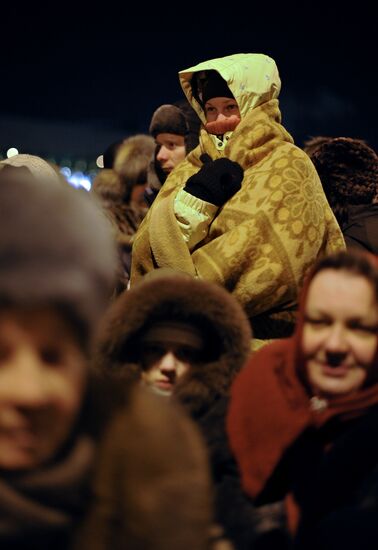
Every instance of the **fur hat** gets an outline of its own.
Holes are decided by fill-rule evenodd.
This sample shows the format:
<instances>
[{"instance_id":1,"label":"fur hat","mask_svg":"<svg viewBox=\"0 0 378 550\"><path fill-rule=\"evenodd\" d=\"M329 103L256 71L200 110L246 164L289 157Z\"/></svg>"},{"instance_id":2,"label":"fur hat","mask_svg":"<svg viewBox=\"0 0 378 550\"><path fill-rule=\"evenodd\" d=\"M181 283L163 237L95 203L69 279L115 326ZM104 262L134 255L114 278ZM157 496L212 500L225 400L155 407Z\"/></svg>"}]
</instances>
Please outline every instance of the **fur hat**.
<instances>
[{"instance_id":1,"label":"fur hat","mask_svg":"<svg viewBox=\"0 0 378 550\"><path fill-rule=\"evenodd\" d=\"M303 149L311 159L313 155L319 148L321 146L326 142L334 138L326 136L325 136L312 136L303 142Z\"/></svg>"},{"instance_id":2,"label":"fur hat","mask_svg":"<svg viewBox=\"0 0 378 550\"><path fill-rule=\"evenodd\" d=\"M378 155L363 140L341 137L327 140L313 153L312 160L318 173L330 205L341 226L348 222L347 210L349 205L355 205L370 204L376 199L378 191Z\"/></svg>"},{"instance_id":3,"label":"fur hat","mask_svg":"<svg viewBox=\"0 0 378 550\"><path fill-rule=\"evenodd\" d=\"M12 305L23 307L49 305L61 307L77 322L85 339L89 336L98 316L102 312L113 289L117 259L110 224L87 192L62 185L41 185L32 175L25 175L25 171L18 168L0 169L0 302L3 306Z\"/></svg>"},{"instance_id":4,"label":"fur hat","mask_svg":"<svg viewBox=\"0 0 378 550\"><path fill-rule=\"evenodd\" d=\"M200 123L200 119L186 99L178 101L174 104L166 104L159 107L154 113L152 117L149 129L150 134L155 138L161 133L169 133L184 136L185 140L185 148L187 154L198 145L199 141Z\"/></svg>"},{"instance_id":5,"label":"fur hat","mask_svg":"<svg viewBox=\"0 0 378 550\"><path fill-rule=\"evenodd\" d=\"M207 360L201 365L190 370L185 377L175 388L175 395L194 414L209 406L219 396L227 395L231 382L244 363L250 351L252 334L248 319L241 306L232 295L222 287L206 281L192 278L186 274L166 269L154 271L138 284L119 297L111 307L106 318L98 341L97 358L99 368L121 379L126 386L133 381L140 379L142 368L138 358L138 344L141 335L148 325L156 320L174 320L194 324L205 338L207 346Z\"/></svg>"}]
</instances>

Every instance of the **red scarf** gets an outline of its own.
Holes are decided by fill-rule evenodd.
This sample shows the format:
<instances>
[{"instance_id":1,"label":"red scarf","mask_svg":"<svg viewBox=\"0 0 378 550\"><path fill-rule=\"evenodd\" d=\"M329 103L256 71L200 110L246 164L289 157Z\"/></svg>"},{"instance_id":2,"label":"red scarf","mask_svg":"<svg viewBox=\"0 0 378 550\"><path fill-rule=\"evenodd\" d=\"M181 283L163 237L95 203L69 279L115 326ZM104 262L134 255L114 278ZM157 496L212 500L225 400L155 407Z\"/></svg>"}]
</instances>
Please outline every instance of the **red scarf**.
<instances>
[{"instance_id":1,"label":"red scarf","mask_svg":"<svg viewBox=\"0 0 378 550\"><path fill-rule=\"evenodd\" d=\"M238 375L231 389L231 397L227 420L227 428L230 444L240 469L244 489L253 499L259 495L285 452L298 437L310 426L322 427L330 418L337 416L347 419L364 413L372 406L378 403L378 383L372 386L350 395L331 400L326 409L315 411L311 409L310 396L305 386L296 375L294 365L295 337L278 341L263 348L254 354L249 363Z\"/></svg>"}]
</instances>

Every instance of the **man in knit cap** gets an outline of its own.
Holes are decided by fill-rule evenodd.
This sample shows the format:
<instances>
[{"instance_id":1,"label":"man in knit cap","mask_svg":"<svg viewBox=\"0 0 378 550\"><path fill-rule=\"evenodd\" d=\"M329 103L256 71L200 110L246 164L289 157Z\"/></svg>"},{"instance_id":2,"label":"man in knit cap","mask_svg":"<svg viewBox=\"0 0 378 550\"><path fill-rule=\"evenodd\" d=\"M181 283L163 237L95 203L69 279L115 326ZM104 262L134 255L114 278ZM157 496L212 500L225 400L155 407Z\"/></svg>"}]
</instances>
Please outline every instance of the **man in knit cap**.
<instances>
[{"instance_id":1,"label":"man in knit cap","mask_svg":"<svg viewBox=\"0 0 378 550\"><path fill-rule=\"evenodd\" d=\"M173 104L165 104L160 106L154 113L151 120L149 131L156 143L156 149L154 157L150 167L148 182L148 186L145 193L145 199L149 205L152 203L162 185L168 176L177 165L182 161L189 152L197 146L199 141L200 119L190 105L186 100L181 100Z\"/></svg>"}]
</instances>

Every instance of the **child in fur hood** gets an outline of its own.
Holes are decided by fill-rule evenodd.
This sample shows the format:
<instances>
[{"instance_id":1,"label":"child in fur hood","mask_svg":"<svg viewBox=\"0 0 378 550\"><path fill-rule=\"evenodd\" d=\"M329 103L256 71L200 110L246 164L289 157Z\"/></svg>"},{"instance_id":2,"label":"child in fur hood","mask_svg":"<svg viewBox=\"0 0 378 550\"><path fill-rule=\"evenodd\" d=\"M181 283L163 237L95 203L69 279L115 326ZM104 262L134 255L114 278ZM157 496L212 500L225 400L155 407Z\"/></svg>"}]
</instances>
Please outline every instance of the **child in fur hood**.
<instances>
[{"instance_id":1,"label":"child in fur hood","mask_svg":"<svg viewBox=\"0 0 378 550\"><path fill-rule=\"evenodd\" d=\"M166 269L159 269L150 273L139 283L118 298L112 305L102 325L96 347L96 363L99 370L126 388L135 384L144 386L164 400L180 404L199 427L205 440L210 461L215 507L215 521L229 540L236 544L236 548L243 548L242 544L253 541L256 527L254 512L248 500L241 491L238 471L228 447L225 431L225 417L227 409L229 389L235 376L239 372L250 353L252 335L248 319L238 301L221 286L191 277L184 273ZM189 501L181 503L190 513Z\"/></svg>"}]
</instances>

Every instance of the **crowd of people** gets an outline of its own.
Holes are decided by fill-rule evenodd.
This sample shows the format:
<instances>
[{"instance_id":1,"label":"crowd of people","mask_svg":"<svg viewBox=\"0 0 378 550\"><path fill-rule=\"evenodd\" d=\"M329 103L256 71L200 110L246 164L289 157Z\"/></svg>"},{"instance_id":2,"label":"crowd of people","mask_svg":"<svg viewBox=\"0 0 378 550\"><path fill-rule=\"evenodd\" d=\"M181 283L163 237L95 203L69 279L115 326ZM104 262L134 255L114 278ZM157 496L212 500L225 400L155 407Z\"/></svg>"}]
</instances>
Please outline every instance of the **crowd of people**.
<instances>
[{"instance_id":1,"label":"crowd of people","mask_svg":"<svg viewBox=\"0 0 378 550\"><path fill-rule=\"evenodd\" d=\"M21 154L0 163L0 543L2 549L115 550L282 550L375 549L378 544L378 356L378 155L362 138L317 136L299 148L282 124L278 98L281 84L276 62L267 55L250 53L208 60L177 74L185 97L176 103L160 105L152 115L148 132L111 144L104 153L104 167L95 178L90 192L71 187L56 167L33 155Z\"/></svg>"}]
</instances>

